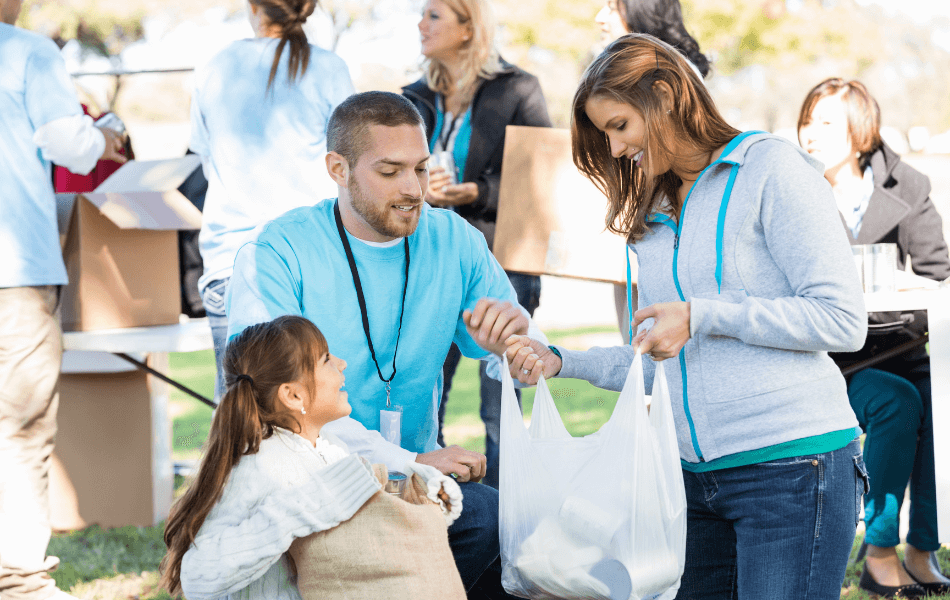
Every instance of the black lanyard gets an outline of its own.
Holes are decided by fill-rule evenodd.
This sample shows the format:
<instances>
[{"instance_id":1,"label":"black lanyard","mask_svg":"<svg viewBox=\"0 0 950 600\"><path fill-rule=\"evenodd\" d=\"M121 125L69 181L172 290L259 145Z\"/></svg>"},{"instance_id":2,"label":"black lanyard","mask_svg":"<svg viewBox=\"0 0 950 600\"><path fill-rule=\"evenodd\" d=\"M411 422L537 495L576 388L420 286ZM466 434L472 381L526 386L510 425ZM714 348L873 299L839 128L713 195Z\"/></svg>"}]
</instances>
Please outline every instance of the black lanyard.
<instances>
[{"instance_id":1,"label":"black lanyard","mask_svg":"<svg viewBox=\"0 0 950 600\"><path fill-rule=\"evenodd\" d=\"M405 261L405 278L399 324L393 359L393 368L392 375L387 379L383 377L375 352L371 337L366 304L358 271L342 221L338 200L334 207L334 214L337 227L349 265L353 279L361 312L362 322L369 349L378 373L379 379L386 384L387 400L387 407L391 406L390 396L391 388L391 383L396 374L396 355L400 338L408 285L410 257L408 237L404 237Z\"/></svg>"}]
</instances>

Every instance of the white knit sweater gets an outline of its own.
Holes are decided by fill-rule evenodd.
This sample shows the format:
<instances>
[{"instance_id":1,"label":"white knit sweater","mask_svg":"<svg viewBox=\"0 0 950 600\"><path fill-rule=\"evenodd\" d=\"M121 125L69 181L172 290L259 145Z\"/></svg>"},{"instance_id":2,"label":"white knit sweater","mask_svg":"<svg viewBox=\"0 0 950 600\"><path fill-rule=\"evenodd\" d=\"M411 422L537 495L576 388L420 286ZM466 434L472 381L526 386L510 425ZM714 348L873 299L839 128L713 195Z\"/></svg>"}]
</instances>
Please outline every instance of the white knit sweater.
<instances>
[{"instance_id":1,"label":"white knit sweater","mask_svg":"<svg viewBox=\"0 0 950 600\"><path fill-rule=\"evenodd\" d=\"M181 583L184 596L189 600L209 600L226 597L232 600L300 600L286 553L294 539L332 528L351 517L381 487L369 467L354 454L348 454L342 442L328 435L318 439L316 447L300 436L279 428L272 437L262 441L258 453L242 457L231 473L222 495L202 525L193 544L183 557L181 568Z\"/></svg>"}]
</instances>

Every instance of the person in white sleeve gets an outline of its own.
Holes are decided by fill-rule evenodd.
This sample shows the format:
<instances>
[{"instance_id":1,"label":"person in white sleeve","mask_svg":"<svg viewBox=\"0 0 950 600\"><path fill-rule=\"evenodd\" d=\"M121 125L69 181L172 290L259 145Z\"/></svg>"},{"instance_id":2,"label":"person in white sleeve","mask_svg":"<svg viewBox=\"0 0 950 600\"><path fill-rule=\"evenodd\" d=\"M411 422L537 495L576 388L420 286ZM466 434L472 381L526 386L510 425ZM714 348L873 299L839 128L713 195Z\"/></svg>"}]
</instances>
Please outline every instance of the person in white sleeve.
<instances>
[{"instance_id":1,"label":"person in white sleeve","mask_svg":"<svg viewBox=\"0 0 950 600\"><path fill-rule=\"evenodd\" d=\"M51 174L51 161L83 174L90 172L100 158L124 162L121 153L122 137L114 131L95 127L90 117L84 115L58 49L50 39L14 26L21 8L21 0L0 0L0 129L0 284L0 596L5 600L43 600L57 595L71 597L58 589L48 573L58 565L58 558L45 556L51 534L48 480L58 404L57 390L61 357L61 332L54 315L61 286L68 282L61 252Z\"/></svg>"},{"instance_id":2,"label":"person in white sleeve","mask_svg":"<svg viewBox=\"0 0 950 600\"><path fill-rule=\"evenodd\" d=\"M164 537L168 552L162 562L162 585L174 595L183 594L190 600L208 600L224 597L243 600L300 600L294 581L294 567L288 551L295 539L333 528L351 518L381 487L369 464L348 450L340 439L322 430L325 424L351 414L345 384L346 361L331 354L324 336L312 322L301 316L285 316L249 327L228 344L225 360L226 392L214 416L204 456L196 478L170 512ZM429 497L439 499L448 527L462 512L462 494L457 483L431 466L413 464L412 472L421 476L429 489Z\"/></svg>"},{"instance_id":3,"label":"person in white sleeve","mask_svg":"<svg viewBox=\"0 0 950 600\"><path fill-rule=\"evenodd\" d=\"M309 43L302 27L316 6L316 0L248 0L248 13L255 37L234 42L195 71L195 87L192 100L190 149L201 157L208 186L199 241L204 271L197 284L211 325L218 371L215 394L218 401L223 393L221 372L228 327L224 304L237 249L253 238L253 229L289 210L336 196L336 187L324 168L327 122L334 108L355 91L346 64L339 56Z\"/></svg>"}]
</instances>

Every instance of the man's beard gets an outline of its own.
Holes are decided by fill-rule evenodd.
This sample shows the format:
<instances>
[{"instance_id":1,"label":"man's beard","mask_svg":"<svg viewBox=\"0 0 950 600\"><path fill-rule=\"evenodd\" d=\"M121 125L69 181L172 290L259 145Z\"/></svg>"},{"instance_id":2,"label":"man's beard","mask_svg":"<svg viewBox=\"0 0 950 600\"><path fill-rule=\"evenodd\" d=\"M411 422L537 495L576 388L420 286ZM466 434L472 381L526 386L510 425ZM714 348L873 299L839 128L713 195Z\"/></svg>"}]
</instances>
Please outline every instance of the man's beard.
<instances>
[{"instance_id":1,"label":"man's beard","mask_svg":"<svg viewBox=\"0 0 950 600\"><path fill-rule=\"evenodd\" d=\"M371 228L381 235L393 238L407 237L413 233L418 225L418 218L409 223L403 224L396 222L390 212L391 203L381 207L371 199L364 196L356 180L355 176L351 174L348 184L348 189L353 208ZM418 204L414 200L411 204Z\"/></svg>"}]
</instances>

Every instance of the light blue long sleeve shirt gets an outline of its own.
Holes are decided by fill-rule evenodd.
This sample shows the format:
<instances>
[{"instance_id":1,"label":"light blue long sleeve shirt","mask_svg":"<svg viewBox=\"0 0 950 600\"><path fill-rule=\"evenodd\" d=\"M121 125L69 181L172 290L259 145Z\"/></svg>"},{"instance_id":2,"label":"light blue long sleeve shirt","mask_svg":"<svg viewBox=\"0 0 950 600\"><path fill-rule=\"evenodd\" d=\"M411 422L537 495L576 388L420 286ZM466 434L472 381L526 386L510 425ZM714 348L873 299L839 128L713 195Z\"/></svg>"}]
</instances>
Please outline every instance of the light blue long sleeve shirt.
<instances>
[{"instance_id":1,"label":"light blue long sleeve shirt","mask_svg":"<svg viewBox=\"0 0 950 600\"><path fill-rule=\"evenodd\" d=\"M336 187L326 171L326 125L333 110L354 91L347 67L337 55L311 44L308 70L293 83L288 82L287 71L289 48L285 47L276 76L269 91L267 82L278 40L273 38L256 38L234 42L196 72L191 114L192 128L190 149L201 156L208 184L199 243L205 270L199 281L201 290L213 281L229 277L238 248L253 238L254 228L296 207L316 204L319 200L336 195Z\"/></svg>"},{"instance_id":2,"label":"light blue long sleeve shirt","mask_svg":"<svg viewBox=\"0 0 950 600\"><path fill-rule=\"evenodd\" d=\"M55 120L83 114L57 46L46 37L0 22L0 154L0 257L0 287L12 287L67 284L67 276L59 241L55 202L51 180L51 166L33 140L36 130Z\"/></svg>"}]
</instances>

